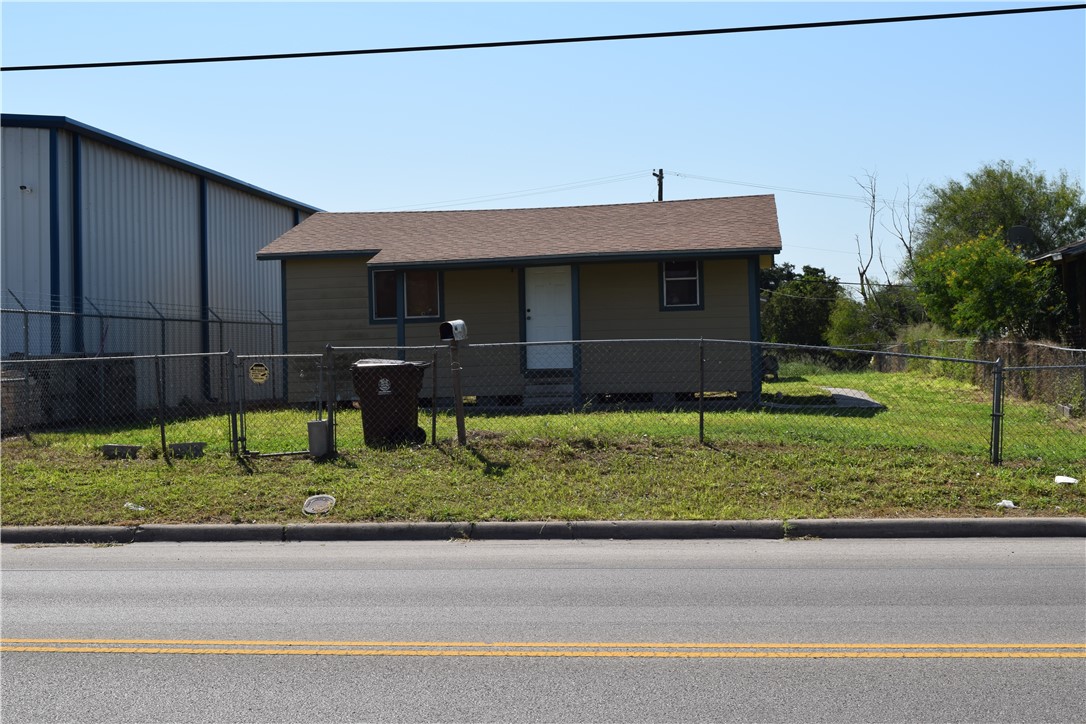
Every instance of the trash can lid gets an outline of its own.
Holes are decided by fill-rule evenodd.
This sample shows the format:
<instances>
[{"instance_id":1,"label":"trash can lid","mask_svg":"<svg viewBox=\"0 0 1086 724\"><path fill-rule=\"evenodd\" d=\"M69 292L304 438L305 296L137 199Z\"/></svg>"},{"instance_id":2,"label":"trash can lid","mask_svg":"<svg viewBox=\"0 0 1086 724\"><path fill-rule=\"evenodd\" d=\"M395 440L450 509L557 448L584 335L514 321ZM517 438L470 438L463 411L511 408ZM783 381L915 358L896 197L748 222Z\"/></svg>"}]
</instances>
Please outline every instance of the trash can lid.
<instances>
[{"instance_id":1,"label":"trash can lid","mask_svg":"<svg viewBox=\"0 0 1086 724\"><path fill-rule=\"evenodd\" d=\"M430 366L430 362L409 361L371 358L372 359L360 359L353 363L351 367L379 367L396 366L411 365L424 368Z\"/></svg>"}]
</instances>

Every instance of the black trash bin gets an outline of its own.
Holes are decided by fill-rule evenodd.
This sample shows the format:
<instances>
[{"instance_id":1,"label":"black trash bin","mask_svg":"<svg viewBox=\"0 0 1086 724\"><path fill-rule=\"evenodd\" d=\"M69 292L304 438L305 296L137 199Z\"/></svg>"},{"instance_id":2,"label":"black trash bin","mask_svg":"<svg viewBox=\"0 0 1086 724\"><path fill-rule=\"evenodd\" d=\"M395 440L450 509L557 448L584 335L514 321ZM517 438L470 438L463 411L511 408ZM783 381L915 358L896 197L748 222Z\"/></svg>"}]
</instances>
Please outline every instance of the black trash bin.
<instances>
[{"instance_id":1,"label":"black trash bin","mask_svg":"<svg viewBox=\"0 0 1086 724\"><path fill-rule=\"evenodd\" d=\"M379 447L411 443L425 443L427 434L418 424L418 396L421 389L425 370L431 363L381 359L361 359L352 364L352 375L355 392L359 396L365 445Z\"/></svg>"}]
</instances>

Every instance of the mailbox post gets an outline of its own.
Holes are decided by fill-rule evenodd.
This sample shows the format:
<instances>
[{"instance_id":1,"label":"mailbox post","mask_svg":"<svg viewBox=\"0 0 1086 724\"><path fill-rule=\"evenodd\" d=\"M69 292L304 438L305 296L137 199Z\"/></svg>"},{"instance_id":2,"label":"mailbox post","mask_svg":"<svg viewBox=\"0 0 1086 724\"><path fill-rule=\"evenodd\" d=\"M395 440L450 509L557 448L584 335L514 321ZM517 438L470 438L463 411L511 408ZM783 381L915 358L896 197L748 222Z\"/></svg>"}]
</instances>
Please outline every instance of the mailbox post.
<instances>
[{"instance_id":1,"label":"mailbox post","mask_svg":"<svg viewBox=\"0 0 1086 724\"><path fill-rule=\"evenodd\" d=\"M456 419L458 445L466 446L466 434L464 418L464 409L461 382L461 367L459 359L459 342L467 338L467 329L464 320L452 320L440 323L439 330L440 340L449 342L450 349L452 380Z\"/></svg>"}]
</instances>

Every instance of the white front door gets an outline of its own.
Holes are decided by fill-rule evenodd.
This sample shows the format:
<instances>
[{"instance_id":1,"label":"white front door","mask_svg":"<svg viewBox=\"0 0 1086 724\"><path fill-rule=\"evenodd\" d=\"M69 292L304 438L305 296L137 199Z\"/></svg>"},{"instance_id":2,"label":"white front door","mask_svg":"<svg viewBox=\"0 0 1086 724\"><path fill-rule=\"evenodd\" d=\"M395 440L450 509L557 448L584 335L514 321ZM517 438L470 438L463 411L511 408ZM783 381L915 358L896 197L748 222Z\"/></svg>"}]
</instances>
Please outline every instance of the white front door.
<instances>
[{"instance_id":1,"label":"white front door","mask_svg":"<svg viewBox=\"0 0 1086 724\"><path fill-rule=\"evenodd\" d=\"M571 270L569 266L552 266L548 267L530 267L525 269L525 314L526 342L566 341L571 339L573 331ZM532 345L527 348L527 369L571 369L573 365L573 345Z\"/></svg>"}]
</instances>

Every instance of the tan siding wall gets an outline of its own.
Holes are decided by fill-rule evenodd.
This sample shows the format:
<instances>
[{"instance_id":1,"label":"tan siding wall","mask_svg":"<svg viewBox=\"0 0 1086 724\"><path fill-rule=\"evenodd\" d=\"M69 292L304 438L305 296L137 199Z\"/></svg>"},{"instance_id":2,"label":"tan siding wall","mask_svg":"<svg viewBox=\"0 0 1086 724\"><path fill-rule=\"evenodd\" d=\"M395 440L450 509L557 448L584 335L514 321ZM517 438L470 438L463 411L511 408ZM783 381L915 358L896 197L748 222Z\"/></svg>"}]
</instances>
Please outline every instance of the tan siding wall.
<instances>
[{"instance_id":1,"label":"tan siding wall","mask_svg":"<svg viewBox=\"0 0 1086 724\"><path fill-rule=\"evenodd\" d=\"M364 259L300 259L281 261L286 271L286 294L287 348L290 353L322 352L326 344L341 346L393 345L396 341L395 325L369 325L367 272Z\"/></svg>"},{"instance_id":2,"label":"tan siding wall","mask_svg":"<svg viewBox=\"0 0 1086 724\"><path fill-rule=\"evenodd\" d=\"M740 260L709 260L703 264L705 309L689 311L660 311L658 265L654 262L581 266L581 327L583 339L695 339L699 338L749 340L748 261ZM657 344L632 347L615 346L593 352L587 347L582 359L582 386L586 394L613 392L694 392L698 386L697 354L682 354L676 346ZM706 390L750 391L750 356L747 348L736 346L706 369Z\"/></svg>"},{"instance_id":3,"label":"tan siding wall","mask_svg":"<svg viewBox=\"0 0 1086 724\"><path fill-rule=\"evenodd\" d=\"M467 322L470 343L516 342L519 334L518 277L515 270L504 269L454 270L443 273L445 319L463 319ZM407 345L429 345L438 342L438 322L406 324Z\"/></svg>"},{"instance_id":4,"label":"tan siding wall","mask_svg":"<svg viewBox=\"0 0 1086 724\"><path fill-rule=\"evenodd\" d=\"M581 266L581 330L583 339L662 338L688 338L749 339L749 325L747 282L747 260L707 260L703 265L705 302L703 310L685 311L660 311L658 268L657 263L597 264Z\"/></svg>"},{"instance_id":5,"label":"tan siding wall","mask_svg":"<svg viewBox=\"0 0 1086 724\"><path fill-rule=\"evenodd\" d=\"M745 339L749 337L747 260L721 260L704 262L705 310L663 313L659 308L658 264L650 263L583 265L580 272L582 337L587 340L676 338ZM288 350L293 353L322 351L326 343L342 346L395 345L396 325L369 325L367 277L364 259L286 260ZM506 268L450 271L444 274L445 317L467 321L469 348L462 352L464 394L483 396L522 395L524 390L519 347L473 350L470 345L518 341L520 333L518 275ZM695 392L698 388L698 356L695 346L660 343L631 346L586 345L582 358L582 389L584 394L641 392L672 393ZM750 348L738 345L725 348L715 346L705 369L707 391L751 391ZM439 344L437 322L406 325L406 344L412 347ZM448 351L438 350L439 397L451 396ZM432 354L421 350L410 357L429 360ZM430 373L426 374L423 395L429 396Z\"/></svg>"},{"instance_id":6,"label":"tan siding wall","mask_svg":"<svg viewBox=\"0 0 1086 724\"><path fill-rule=\"evenodd\" d=\"M474 270L452 270L444 273L445 315L447 319L463 319L468 325L468 345L517 341L519 337L519 306L518 273L508 268ZM464 365L462 378L465 394L481 396L520 395L523 391L523 381L520 374L520 348L502 348L498 351L463 352ZM409 346L439 344L438 323L423 323L406 325L406 341ZM439 396L452 395L448 351L440 350L438 356ZM429 386L423 392L429 394ZM427 376L426 385L431 383Z\"/></svg>"}]
</instances>

